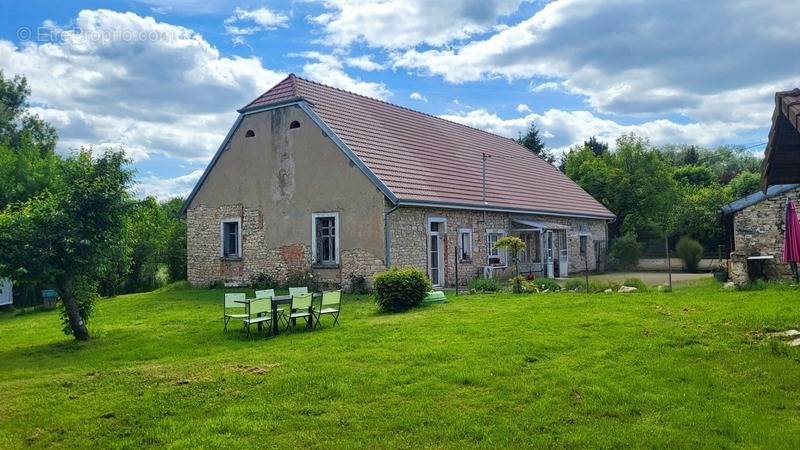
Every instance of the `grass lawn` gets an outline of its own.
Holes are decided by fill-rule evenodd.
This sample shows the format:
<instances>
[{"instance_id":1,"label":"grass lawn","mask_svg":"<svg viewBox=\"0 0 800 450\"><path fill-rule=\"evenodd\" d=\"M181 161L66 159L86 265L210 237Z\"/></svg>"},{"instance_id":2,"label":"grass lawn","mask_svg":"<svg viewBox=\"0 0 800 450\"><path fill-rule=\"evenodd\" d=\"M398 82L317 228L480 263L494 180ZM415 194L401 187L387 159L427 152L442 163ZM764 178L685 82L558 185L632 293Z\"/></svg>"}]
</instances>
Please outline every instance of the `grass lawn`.
<instances>
[{"instance_id":1,"label":"grass lawn","mask_svg":"<svg viewBox=\"0 0 800 450\"><path fill-rule=\"evenodd\" d=\"M401 314L379 315L367 297L346 297L341 327L245 341L237 332L221 333L221 290L193 290L177 285L152 293L124 296L99 302L91 326L93 340L80 344L61 334L57 311L0 317L0 448L213 447L493 447L602 447L639 446L800 448L800 350L762 336L765 331L800 327L800 292L787 289L748 292L722 291L718 284L706 281L668 293L605 294L473 295Z\"/></svg>"}]
</instances>

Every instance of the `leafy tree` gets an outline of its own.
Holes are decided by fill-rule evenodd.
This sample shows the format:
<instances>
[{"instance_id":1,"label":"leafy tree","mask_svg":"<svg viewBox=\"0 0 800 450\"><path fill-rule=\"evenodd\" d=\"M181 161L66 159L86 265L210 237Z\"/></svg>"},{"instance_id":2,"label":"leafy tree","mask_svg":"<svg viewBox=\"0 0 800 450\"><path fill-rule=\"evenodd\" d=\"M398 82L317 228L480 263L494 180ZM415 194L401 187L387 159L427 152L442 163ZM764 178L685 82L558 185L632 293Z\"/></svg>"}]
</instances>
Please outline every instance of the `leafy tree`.
<instances>
[{"instance_id":1,"label":"leafy tree","mask_svg":"<svg viewBox=\"0 0 800 450\"><path fill-rule=\"evenodd\" d=\"M555 161L555 157L549 152L543 140L540 135L540 132L535 123L536 122L531 122L525 135L519 137L517 141L518 143L551 164Z\"/></svg>"},{"instance_id":2,"label":"leafy tree","mask_svg":"<svg viewBox=\"0 0 800 450\"><path fill-rule=\"evenodd\" d=\"M735 199L741 198L753 193L760 191L760 175L747 170L741 172L730 181L729 186L732 196Z\"/></svg>"},{"instance_id":3,"label":"leafy tree","mask_svg":"<svg viewBox=\"0 0 800 450\"><path fill-rule=\"evenodd\" d=\"M595 136L591 136L588 140L584 141L583 147L590 149L594 155L599 157L604 155L608 153L609 147L607 143L597 140Z\"/></svg>"},{"instance_id":4,"label":"leafy tree","mask_svg":"<svg viewBox=\"0 0 800 450\"><path fill-rule=\"evenodd\" d=\"M691 186L707 186L715 181L715 177L711 169L703 165L688 165L676 168L673 173L673 178L681 184Z\"/></svg>"},{"instance_id":5,"label":"leafy tree","mask_svg":"<svg viewBox=\"0 0 800 450\"><path fill-rule=\"evenodd\" d=\"M187 278L187 230L186 223L183 219L181 213L181 209L184 202L184 198L173 198L161 204L163 210L168 221L166 254L165 258L167 263L171 280L183 280Z\"/></svg>"},{"instance_id":6,"label":"leafy tree","mask_svg":"<svg viewBox=\"0 0 800 450\"><path fill-rule=\"evenodd\" d=\"M54 152L57 135L55 128L35 115L29 113L28 97L30 96L30 91L25 76L17 75L9 79L5 78L2 71L0 71L0 142L12 148L19 148L24 147L26 142L39 149L42 155Z\"/></svg>"},{"instance_id":7,"label":"leafy tree","mask_svg":"<svg viewBox=\"0 0 800 450\"><path fill-rule=\"evenodd\" d=\"M132 178L123 152L107 151L95 159L90 150L83 150L61 161L58 178L43 192L22 202L7 206L0 214L0 274L24 282L43 282L56 286L60 295L66 332L80 341L90 338L86 323L91 314L93 301L97 294L97 281L101 267L109 255L109 249L120 239L128 206L128 187Z\"/></svg>"},{"instance_id":8,"label":"leafy tree","mask_svg":"<svg viewBox=\"0 0 800 450\"><path fill-rule=\"evenodd\" d=\"M525 248L525 244L520 238L513 236L504 236L497 240L495 246L500 249L506 249L510 255L515 269L514 288L514 292L517 293L521 292L521 284L519 278L519 255Z\"/></svg>"}]
</instances>

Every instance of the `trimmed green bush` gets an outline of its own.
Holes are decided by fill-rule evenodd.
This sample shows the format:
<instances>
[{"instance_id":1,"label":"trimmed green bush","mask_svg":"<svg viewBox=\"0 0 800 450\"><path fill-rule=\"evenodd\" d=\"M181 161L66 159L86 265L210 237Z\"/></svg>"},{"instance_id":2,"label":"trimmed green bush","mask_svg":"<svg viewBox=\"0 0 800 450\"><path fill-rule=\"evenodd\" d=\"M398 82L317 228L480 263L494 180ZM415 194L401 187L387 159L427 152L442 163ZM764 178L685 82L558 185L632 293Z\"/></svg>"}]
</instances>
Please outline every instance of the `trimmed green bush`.
<instances>
[{"instance_id":1,"label":"trimmed green bush","mask_svg":"<svg viewBox=\"0 0 800 450\"><path fill-rule=\"evenodd\" d=\"M374 289L376 303L382 311L403 311L420 305L428 292L432 290L432 285L426 274L418 268L412 267L392 268L375 276Z\"/></svg>"},{"instance_id":2,"label":"trimmed green bush","mask_svg":"<svg viewBox=\"0 0 800 450\"><path fill-rule=\"evenodd\" d=\"M637 288L637 290L641 292L646 292L651 288L641 280L637 278L629 278L624 281L622 285Z\"/></svg>"},{"instance_id":3,"label":"trimmed green bush","mask_svg":"<svg viewBox=\"0 0 800 450\"><path fill-rule=\"evenodd\" d=\"M642 255L642 246L636 239L636 235L632 234L626 234L612 241L611 247L609 253L609 264L618 269L627 270L635 267Z\"/></svg>"},{"instance_id":4,"label":"trimmed green bush","mask_svg":"<svg viewBox=\"0 0 800 450\"><path fill-rule=\"evenodd\" d=\"M472 280L469 284L469 289L478 292L494 292L498 291L499 287L497 280L493 278L488 278L480 277Z\"/></svg>"},{"instance_id":5,"label":"trimmed green bush","mask_svg":"<svg viewBox=\"0 0 800 450\"><path fill-rule=\"evenodd\" d=\"M685 270L691 273L697 273L699 264L704 250L702 245L697 241L687 236L683 236L679 240L676 246L676 255L683 261Z\"/></svg>"}]
</instances>

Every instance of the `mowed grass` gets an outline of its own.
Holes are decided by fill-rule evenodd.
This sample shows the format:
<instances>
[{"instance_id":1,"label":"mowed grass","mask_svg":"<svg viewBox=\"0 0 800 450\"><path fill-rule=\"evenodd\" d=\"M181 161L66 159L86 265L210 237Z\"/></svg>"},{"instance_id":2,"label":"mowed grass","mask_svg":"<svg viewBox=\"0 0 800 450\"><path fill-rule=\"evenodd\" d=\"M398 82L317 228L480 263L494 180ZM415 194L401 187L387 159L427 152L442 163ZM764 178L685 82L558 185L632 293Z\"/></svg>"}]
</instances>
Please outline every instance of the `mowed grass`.
<instances>
[{"instance_id":1,"label":"mowed grass","mask_svg":"<svg viewBox=\"0 0 800 450\"><path fill-rule=\"evenodd\" d=\"M91 324L93 340L80 344L61 334L57 312L0 316L0 447L76 448L319 447L436 448L499 447L800 447L800 351L763 336L766 331L800 327L800 292L788 289L751 292L722 291L717 283L706 282L669 293L608 294L480 295L453 297L450 302L399 314L379 314L368 297L346 297L341 327L246 341L237 331L222 334L221 309L222 290L192 290L178 284L156 292L101 300Z\"/></svg>"}]
</instances>

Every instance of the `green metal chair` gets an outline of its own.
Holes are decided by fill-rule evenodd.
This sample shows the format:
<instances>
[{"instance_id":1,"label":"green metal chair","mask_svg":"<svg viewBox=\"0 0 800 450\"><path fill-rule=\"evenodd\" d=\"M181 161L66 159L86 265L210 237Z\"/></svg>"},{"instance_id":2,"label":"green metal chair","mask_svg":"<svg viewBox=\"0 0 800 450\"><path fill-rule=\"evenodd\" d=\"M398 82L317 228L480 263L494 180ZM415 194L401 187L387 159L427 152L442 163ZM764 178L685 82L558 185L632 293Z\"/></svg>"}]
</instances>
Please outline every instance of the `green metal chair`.
<instances>
[{"instance_id":1,"label":"green metal chair","mask_svg":"<svg viewBox=\"0 0 800 450\"><path fill-rule=\"evenodd\" d=\"M246 294L242 293L226 293L224 296L223 314L224 318L224 332L226 332L228 323L232 319L244 319L248 317L248 315L245 310L247 305L238 302L246 300ZM229 313L229 310L242 311L234 313Z\"/></svg>"},{"instance_id":2,"label":"green metal chair","mask_svg":"<svg viewBox=\"0 0 800 450\"><path fill-rule=\"evenodd\" d=\"M304 319L307 327L312 319L312 302L313 294L309 293L292 295L291 307L291 311L288 318L293 330L296 326L296 321L299 317Z\"/></svg>"},{"instance_id":3,"label":"green metal chair","mask_svg":"<svg viewBox=\"0 0 800 450\"><path fill-rule=\"evenodd\" d=\"M274 289L268 289L264 290L255 290L255 299L268 299L271 301L275 294ZM285 309L280 307L276 308L276 310L278 319L281 320L288 325L288 323L285 314ZM269 307L271 308L271 302Z\"/></svg>"},{"instance_id":4,"label":"green metal chair","mask_svg":"<svg viewBox=\"0 0 800 450\"><path fill-rule=\"evenodd\" d=\"M248 339L251 335L250 328L251 325L256 324L256 325L271 322L272 318L271 313L271 299L265 298L262 298L251 301L250 306L250 316L243 319L244 326L246 330Z\"/></svg>"},{"instance_id":5,"label":"green metal chair","mask_svg":"<svg viewBox=\"0 0 800 450\"><path fill-rule=\"evenodd\" d=\"M289 295L293 296L297 295L306 294L308 293L308 288L306 287L290 287L289 290Z\"/></svg>"},{"instance_id":6,"label":"green metal chair","mask_svg":"<svg viewBox=\"0 0 800 450\"><path fill-rule=\"evenodd\" d=\"M333 326L337 326L341 307L341 297L342 291L338 290L334 291L323 292L320 307L315 316L315 329L317 326L321 327L321 315L326 314L333 316L334 320Z\"/></svg>"}]
</instances>

